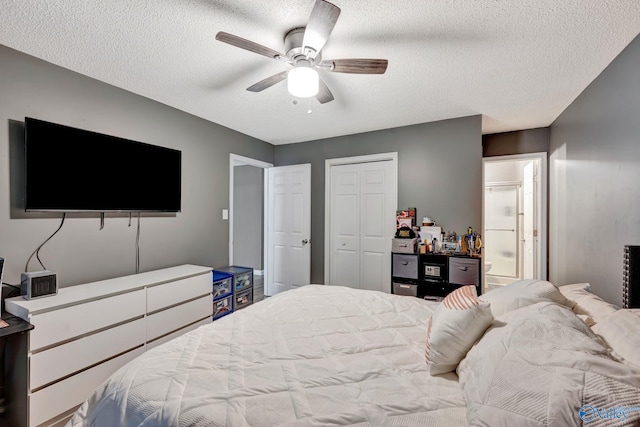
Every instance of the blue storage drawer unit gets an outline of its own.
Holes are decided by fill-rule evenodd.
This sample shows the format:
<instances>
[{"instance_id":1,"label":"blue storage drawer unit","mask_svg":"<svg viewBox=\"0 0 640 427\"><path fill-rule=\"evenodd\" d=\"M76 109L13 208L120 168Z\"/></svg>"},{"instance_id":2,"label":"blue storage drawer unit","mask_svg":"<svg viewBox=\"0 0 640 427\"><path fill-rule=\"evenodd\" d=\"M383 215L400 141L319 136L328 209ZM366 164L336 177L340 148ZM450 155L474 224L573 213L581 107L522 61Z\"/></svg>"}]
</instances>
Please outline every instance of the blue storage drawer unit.
<instances>
[{"instance_id":1,"label":"blue storage drawer unit","mask_svg":"<svg viewBox=\"0 0 640 427\"><path fill-rule=\"evenodd\" d=\"M233 301L234 277L232 273L217 270L213 270L213 320L233 312Z\"/></svg>"},{"instance_id":2,"label":"blue storage drawer unit","mask_svg":"<svg viewBox=\"0 0 640 427\"><path fill-rule=\"evenodd\" d=\"M219 292L226 292L227 288L228 282L222 283L226 278L231 277L231 290L233 297L233 312L241 309L253 303L253 268L233 265L214 269L214 295L216 295L216 291L215 283L219 283ZM222 299L226 294L219 293L218 298ZM215 314L215 306L214 311Z\"/></svg>"}]
</instances>

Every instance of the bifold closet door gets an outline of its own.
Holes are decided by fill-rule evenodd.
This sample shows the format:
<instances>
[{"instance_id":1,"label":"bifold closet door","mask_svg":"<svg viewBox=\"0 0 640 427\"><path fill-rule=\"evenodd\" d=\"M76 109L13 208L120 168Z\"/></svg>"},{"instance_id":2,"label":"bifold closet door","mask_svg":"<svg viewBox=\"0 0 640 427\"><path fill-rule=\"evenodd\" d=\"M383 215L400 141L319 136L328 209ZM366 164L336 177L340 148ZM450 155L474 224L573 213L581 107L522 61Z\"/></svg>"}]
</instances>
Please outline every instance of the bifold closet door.
<instances>
[{"instance_id":1,"label":"bifold closet door","mask_svg":"<svg viewBox=\"0 0 640 427\"><path fill-rule=\"evenodd\" d=\"M395 203L392 197L395 193L393 174L394 168L392 160L375 162L331 166L331 192L330 275L330 284L389 292L390 262L390 248L395 226Z\"/></svg>"}]
</instances>

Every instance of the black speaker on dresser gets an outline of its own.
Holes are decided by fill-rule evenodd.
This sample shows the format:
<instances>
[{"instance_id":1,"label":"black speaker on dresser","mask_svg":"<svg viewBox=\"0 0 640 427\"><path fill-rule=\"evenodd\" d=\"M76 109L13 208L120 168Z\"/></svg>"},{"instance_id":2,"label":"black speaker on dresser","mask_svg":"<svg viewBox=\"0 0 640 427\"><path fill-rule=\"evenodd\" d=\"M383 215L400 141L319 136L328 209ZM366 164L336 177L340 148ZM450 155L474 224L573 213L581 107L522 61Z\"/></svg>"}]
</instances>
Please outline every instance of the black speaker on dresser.
<instances>
[{"instance_id":1,"label":"black speaker on dresser","mask_svg":"<svg viewBox=\"0 0 640 427\"><path fill-rule=\"evenodd\" d=\"M640 308L640 246L634 245L626 245L624 249L623 274L623 308Z\"/></svg>"}]
</instances>

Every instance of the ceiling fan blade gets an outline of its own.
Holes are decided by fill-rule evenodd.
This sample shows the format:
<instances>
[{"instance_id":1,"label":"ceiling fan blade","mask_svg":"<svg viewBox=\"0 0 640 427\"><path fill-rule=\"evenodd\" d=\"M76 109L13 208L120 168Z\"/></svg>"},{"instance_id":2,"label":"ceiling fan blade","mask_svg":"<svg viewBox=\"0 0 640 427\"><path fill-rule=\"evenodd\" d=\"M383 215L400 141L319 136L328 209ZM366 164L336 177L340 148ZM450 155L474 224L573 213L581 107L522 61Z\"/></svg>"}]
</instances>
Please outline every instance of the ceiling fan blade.
<instances>
[{"instance_id":1,"label":"ceiling fan blade","mask_svg":"<svg viewBox=\"0 0 640 427\"><path fill-rule=\"evenodd\" d=\"M247 91L255 92L259 92L268 88L274 85L287 78L288 70L276 74L266 78L262 80L247 88Z\"/></svg>"},{"instance_id":2,"label":"ceiling fan blade","mask_svg":"<svg viewBox=\"0 0 640 427\"><path fill-rule=\"evenodd\" d=\"M316 93L316 97L318 101L322 104L332 101L334 99L333 95L326 84L322 79L319 79L319 90L317 95Z\"/></svg>"},{"instance_id":3,"label":"ceiling fan blade","mask_svg":"<svg viewBox=\"0 0 640 427\"><path fill-rule=\"evenodd\" d=\"M388 60L384 59L339 59L337 60L330 60L322 61L320 66L328 71L343 73L360 74L384 74L388 65Z\"/></svg>"},{"instance_id":4,"label":"ceiling fan blade","mask_svg":"<svg viewBox=\"0 0 640 427\"><path fill-rule=\"evenodd\" d=\"M218 32L216 35L216 40L262 55L271 58L275 59L284 55L279 52L246 39L224 32Z\"/></svg>"},{"instance_id":5,"label":"ceiling fan blade","mask_svg":"<svg viewBox=\"0 0 640 427\"><path fill-rule=\"evenodd\" d=\"M335 25L340 14L340 8L324 0L317 0L313 8L306 27L303 39L303 49L305 54L313 58L320 52L326 43Z\"/></svg>"}]
</instances>

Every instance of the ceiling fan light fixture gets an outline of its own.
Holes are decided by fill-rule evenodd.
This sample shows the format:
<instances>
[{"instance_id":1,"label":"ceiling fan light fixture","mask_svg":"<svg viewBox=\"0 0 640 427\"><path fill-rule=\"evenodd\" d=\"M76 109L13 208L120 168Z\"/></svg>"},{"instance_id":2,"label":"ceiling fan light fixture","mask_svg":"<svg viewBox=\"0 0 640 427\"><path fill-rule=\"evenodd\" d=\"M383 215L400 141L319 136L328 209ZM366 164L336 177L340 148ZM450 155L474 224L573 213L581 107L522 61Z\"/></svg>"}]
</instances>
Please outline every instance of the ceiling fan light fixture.
<instances>
[{"instance_id":1,"label":"ceiling fan light fixture","mask_svg":"<svg viewBox=\"0 0 640 427\"><path fill-rule=\"evenodd\" d=\"M329 60L323 59L322 51L334 28L341 11L339 7L326 0L316 0L306 25L293 28L286 33L284 39L285 54L262 45L235 35L221 31L216 34L216 40L294 66L293 70L285 70L263 79L245 89L251 92L260 92L287 79L289 93L297 98L308 98L315 97L321 105L334 100L334 96L324 80L321 80L318 71L336 73L359 74L385 74L389 60L383 59L352 58Z\"/></svg>"},{"instance_id":2,"label":"ceiling fan light fixture","mask_svg":"<svg viewBox=\"0 0 640 427\"><path fill-rule=\"evenodd\" d=\"M301 98L306 98L315 96L319 90L319 76L317 71L312 68L304 66L297 66L289 71L287 80L288 90L291 95Z\"/></svg>"}]
</instances>

